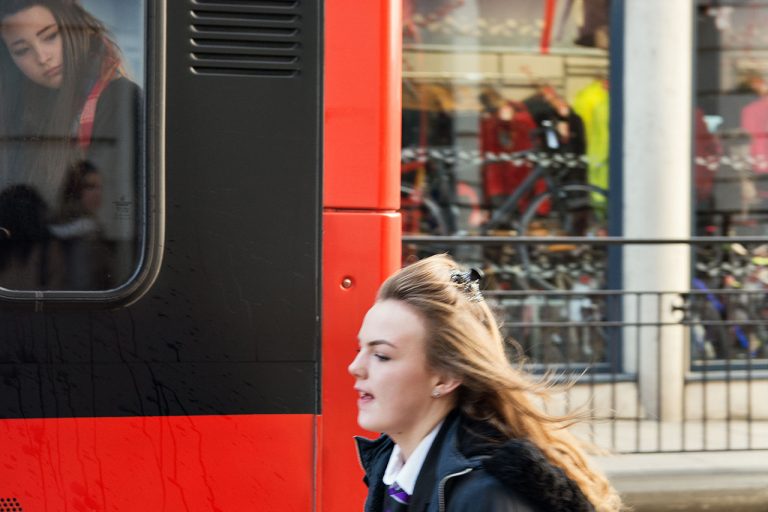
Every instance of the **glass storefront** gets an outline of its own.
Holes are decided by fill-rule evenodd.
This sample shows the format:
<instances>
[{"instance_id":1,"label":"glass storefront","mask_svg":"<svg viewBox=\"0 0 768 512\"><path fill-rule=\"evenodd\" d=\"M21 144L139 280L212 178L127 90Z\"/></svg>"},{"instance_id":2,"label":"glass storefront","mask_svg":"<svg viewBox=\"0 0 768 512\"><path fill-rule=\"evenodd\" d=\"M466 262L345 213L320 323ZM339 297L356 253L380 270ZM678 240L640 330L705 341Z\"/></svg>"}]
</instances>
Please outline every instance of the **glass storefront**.
<instances>
[{"instance_id":1,"label":"glass storefront","mask_svg":"<svg viewBox=\"0 0 768 512\"><path fill-rule=\"evenodd\" d=\"M695 80L693 193L695 233L700 236L759 237L768 235L768 37L764 29L768 19L768 0L714 2L699 0L696 4ZM768 318L765 290L768 285L768 244L732 243L701 247L697 250L692 289L701 291L722 290L726 292L701 295L695 311L705 320L725 320L734 324L725 326L712 325L693 330L691 351L694 363L768 357L768 333L762 325L749 324Z\"/></svg>"},{"instance_id":2,"label":"glass storefront","mask_svg":"<svg viewBox=\"0 0 768 512\"><path fill-rule=\"evenodd\" d=\"M518 237L596 237L606 234L611 208L607 198L610 185L609 160L609 0L566 2L535 0L405 0L403 41L402 198L403 235L456 235L509 237L509 242L490 244L426 241L404 244L405 262L436 252L450 252L464 263L484 269L488 294L505 317L543 322L576 322L599 319L605 306L587 294L606 285L606 251L598 245L563 243L519 243ZM507 333L519 343L532 363L602 363L609 359L604 343L587 341L602 334L594 329L507 328ZM536 297L519 294L526 290L583 291L585 295Z\"/></svg>"},{"instance_id":3,"label":"glass storefront","mask_svg":"<svg viewBox=\"0 0 768 512\"><path fill-rule=\"evenodd\" d=\"M516 339L532 364L621 365L616 347L621 345L621 328L609 332L600 324L623 321L621 293L601 295L598 290L621 289L621 248L612 249L612 276L608 275L608 247L588 241L608 234L621 235L621 190L611 188L624 182L621 169L610 169L611 61L632 56L610 54L610 0L549 1L545 0L405 0L403 17L402 215L404 236L404 263L437 252L449 252L464 263L485 270L486 294L497 306L510 338ZM693 0L695 7L693 138L691 170L691 236L733 236L734 244L691 244L691 291L685 319L693 368L767 357L768 333L761 324L768 314L764 296L768 280L768 243L738 243L739 237L768 236L768 39L761 28L768 20L768 0L719 1ZM548 237L579 237L582 242L547 242ZM494 242L478 242L476 237L496 237ZM690 141L679 140L681 149ZM451 236L442 239L423 235Z\"/></svg>"}]
</instances>

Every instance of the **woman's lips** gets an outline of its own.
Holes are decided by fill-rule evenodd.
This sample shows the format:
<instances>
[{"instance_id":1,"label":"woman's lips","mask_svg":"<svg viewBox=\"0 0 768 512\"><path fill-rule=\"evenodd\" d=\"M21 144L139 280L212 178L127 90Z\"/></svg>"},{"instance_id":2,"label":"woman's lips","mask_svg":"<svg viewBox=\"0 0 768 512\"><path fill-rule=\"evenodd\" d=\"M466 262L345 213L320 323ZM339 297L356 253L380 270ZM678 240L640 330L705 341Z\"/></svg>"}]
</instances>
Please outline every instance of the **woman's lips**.
<instances>
[{"instance_id":1,"label":"woman's lips","mask_svg":"<svg viewBox=\"0 0 768 512\"><path fill-rule=\"evenodd\" d=\"M61 73L63 67L64 66L60 65L47 71L43 74L47 77L52 77L57 75Z\"/></svg>"},{"instance_id":2,"label":"woman's lips","mask_svg":"<svg viewBox=\"0 0 768 512\"><path fill-rule=\"evenodd\" d=\"M358 390L359 396L358 401L358 405L364 405L369 403L374 399L373 395L370 394L366 392Z\"/></svg>"}]
</instances>

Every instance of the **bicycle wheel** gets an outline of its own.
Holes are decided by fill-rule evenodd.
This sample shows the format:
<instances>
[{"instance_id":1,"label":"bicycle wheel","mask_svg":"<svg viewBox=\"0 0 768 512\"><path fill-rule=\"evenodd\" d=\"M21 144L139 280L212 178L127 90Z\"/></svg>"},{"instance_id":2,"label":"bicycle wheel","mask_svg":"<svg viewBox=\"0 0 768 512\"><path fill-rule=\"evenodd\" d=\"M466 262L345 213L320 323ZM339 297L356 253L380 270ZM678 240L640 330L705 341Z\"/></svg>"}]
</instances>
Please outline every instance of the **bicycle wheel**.
<instances>
[{"instance_id":1,"label":"bicycle wheel","mask_svg":"<svg viewBox=\"0 0 768 512\"><path fill-rule=\"evenodd\" d=\"M709 360L724 359L730 358L732 336L725 324L724 312L720 303L715 297L704 294L693 294L690 298L684 323L688 325L691 347L692 358L694 362L704 363Z\"/></svg>"},{"instance_id":2,"label":"bicycle wheel","mask_svg":"<svg viewBox=\"0 0 768 512\"><path fill-rule=\"evenodd\" d=\"M603 189L589 184L567 184L553 191L547 191L534 198L520 219L520 234L524 236L573 236L594 237L607 235L607 192ZM593 289L604 286L607 257L607 248L601 245L579 244L521 244L518 250L520 259L525 272L523 285L530 288L551 289L572 289L576 282L588 283Z\"/></svg>"},{"instance_id":3,"label":"bicycle wheel","mask_svg":"<svg viewBox=\"0 0 768 512\"><path fill-rule=\"evenodd\" d=\"M401 185L401 213L403 220L403 234L449 235L450 231L447 222L439 205L429 198L422 196L418 196L414 188L406 185Z\"/></svg>"}]
</instances>

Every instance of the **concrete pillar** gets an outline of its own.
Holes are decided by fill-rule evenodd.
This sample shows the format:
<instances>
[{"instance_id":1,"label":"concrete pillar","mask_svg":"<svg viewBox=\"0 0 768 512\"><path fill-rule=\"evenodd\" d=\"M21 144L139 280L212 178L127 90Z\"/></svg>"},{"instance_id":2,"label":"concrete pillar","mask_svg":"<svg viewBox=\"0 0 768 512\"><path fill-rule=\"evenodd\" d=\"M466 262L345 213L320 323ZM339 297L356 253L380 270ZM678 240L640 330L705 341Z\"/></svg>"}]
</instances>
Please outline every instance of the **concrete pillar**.
<instances>
[{"instance_id":1,"label":"concrete pillar","mask_svg":"<svg viewBox=\"0 0 768 512\"><path fill-rule=\"evenodd\" d=\"M681 238L690 236L692 63L694 58L693 43L693 3L689 0L626 0L625 11L623 180L623 197L624 235L628 237ZM659 328L646 326L637 331L629 328L625 333L625 364L628 370L639 372L641 401L647 415L668 420L680 420L686 360L685 330L677 326ZM628 246L624 253L624 285L627 292L646 291L668 292L688 290L690 284L690 248L678 245ZM653 322L658 318L661 322L674 322L670 307L671 297L663 298L660 304L655 296L645 296L639 305L630 295L625 301L625 318L630 321Z\"/></svg>"}]
</instances>

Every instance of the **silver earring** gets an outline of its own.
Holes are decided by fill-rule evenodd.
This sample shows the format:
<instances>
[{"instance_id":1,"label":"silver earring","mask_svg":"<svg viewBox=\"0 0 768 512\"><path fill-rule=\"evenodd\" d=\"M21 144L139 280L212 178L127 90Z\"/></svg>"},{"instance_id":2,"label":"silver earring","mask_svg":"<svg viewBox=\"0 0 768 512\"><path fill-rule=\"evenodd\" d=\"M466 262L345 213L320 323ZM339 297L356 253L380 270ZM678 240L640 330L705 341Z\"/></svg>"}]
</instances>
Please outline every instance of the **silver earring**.
<instances>
[{"instance_id":1,"label":"silver earring","mask_svg":"<svg viewBox=\"0 0 768 512\"><path fill-rule=\"evenodd\" d=\"M434 390L431 394L432 397L434 398L438 398L442 395L441 394L438 390Z\"/></svg>"}]
</instances>

